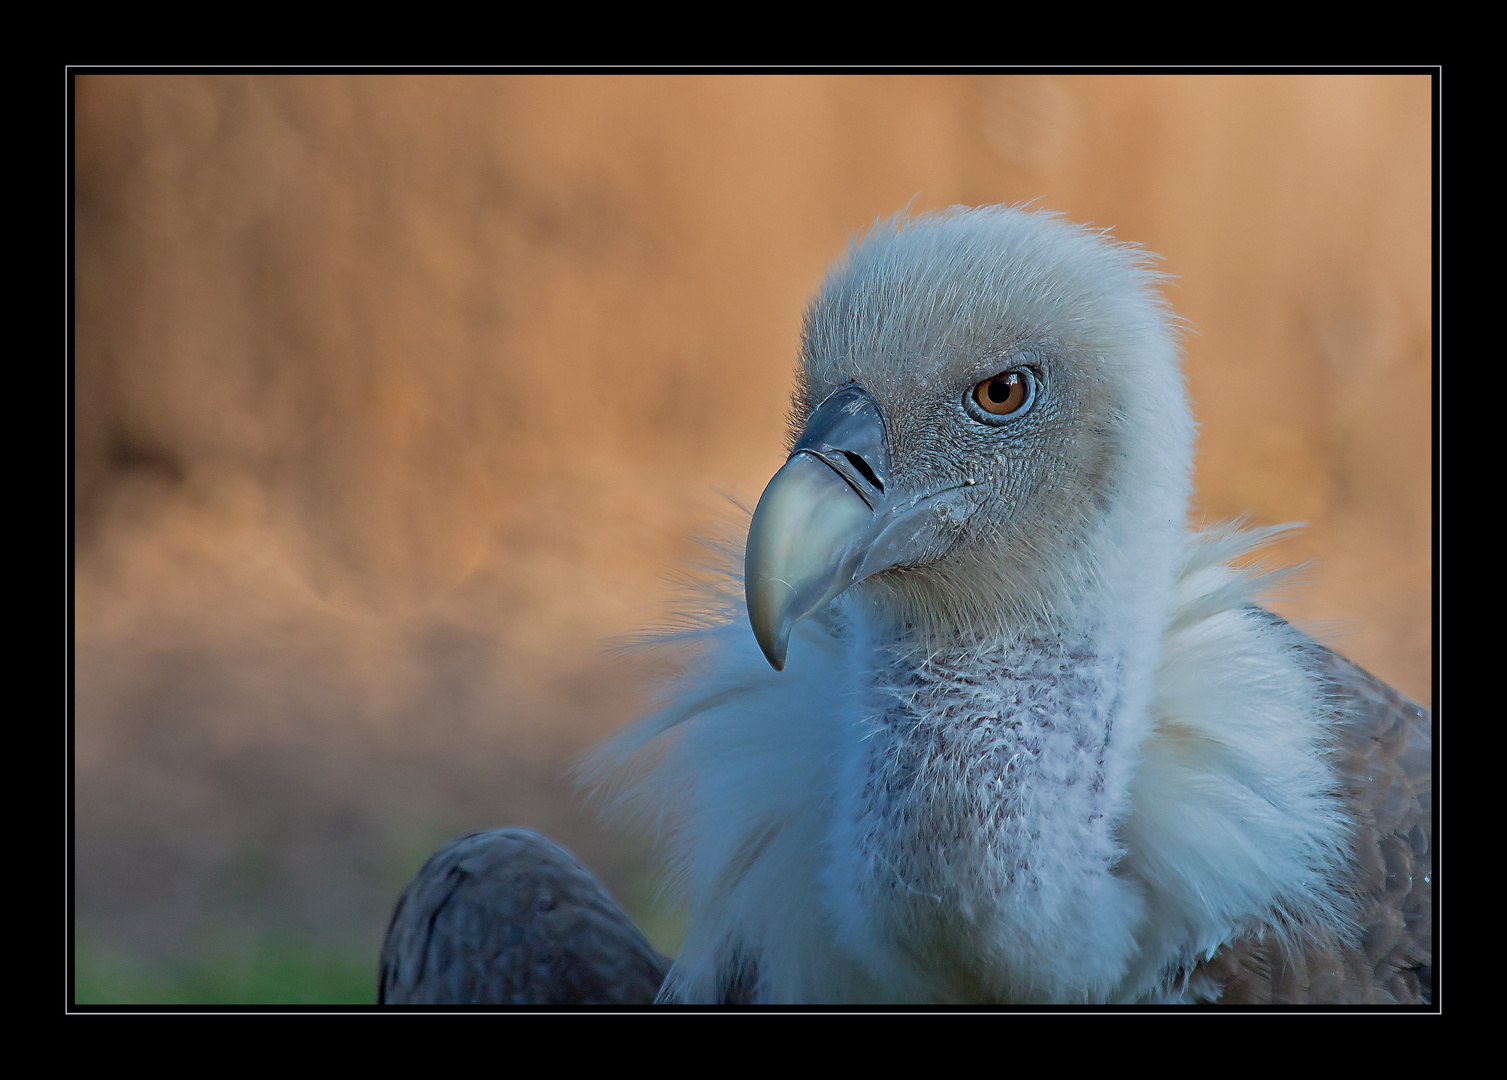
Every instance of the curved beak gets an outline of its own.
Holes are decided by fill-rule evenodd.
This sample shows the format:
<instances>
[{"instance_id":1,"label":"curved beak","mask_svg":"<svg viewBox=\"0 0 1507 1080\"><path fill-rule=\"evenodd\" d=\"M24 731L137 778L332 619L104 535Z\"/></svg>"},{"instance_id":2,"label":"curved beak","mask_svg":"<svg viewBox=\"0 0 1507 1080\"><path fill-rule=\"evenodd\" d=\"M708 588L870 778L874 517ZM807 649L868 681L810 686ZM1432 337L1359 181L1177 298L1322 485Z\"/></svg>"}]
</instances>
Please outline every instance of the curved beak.
<instances>
[{"instance_id":1,"label":"curved beak","mask_svg":"<svg viewBox=\"0 0 1507 1080\"><path fill-rule=\"evenodd\" d=\"M954 487L898 502L891 489L891 466L883 416L871 394L853 384L831 395L812 413L786 464L776 473L761 496L751 523L745 555L745 591L750 624L766 658L776 671L784 669L791 628L855 584L886 568L919 560L926 545L928 515L916 511Z\"/></svg>"}]
</instances>

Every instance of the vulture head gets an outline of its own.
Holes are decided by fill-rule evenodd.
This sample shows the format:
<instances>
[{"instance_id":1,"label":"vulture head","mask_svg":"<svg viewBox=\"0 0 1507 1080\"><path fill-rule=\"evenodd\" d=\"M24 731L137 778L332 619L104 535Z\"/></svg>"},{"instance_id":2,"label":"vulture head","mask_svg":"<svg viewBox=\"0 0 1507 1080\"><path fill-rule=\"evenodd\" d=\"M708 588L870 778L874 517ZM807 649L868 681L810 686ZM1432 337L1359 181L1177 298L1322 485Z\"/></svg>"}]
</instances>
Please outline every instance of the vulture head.
<instances>
[{"instance_id":1,"label":"vulture head","mask_svg":"<svg viewBox=\"0 0 1507 1080\"><path fill-rule=\"evenodd\" d=\"M773 668L783 669L792 625L853 588L875 616L941 644L981 641L1061 616L1072 605L1139 604L1166 587L1188 497L1194 428L1180 371L1174 319L1158 292L1159 277L1146 254L1056 217L995 207L881 223L834 270L807 312L793 407L791 457L763 492L749 532L745 568L748 614L759 644Z\"/></svg>"}]
</instances>

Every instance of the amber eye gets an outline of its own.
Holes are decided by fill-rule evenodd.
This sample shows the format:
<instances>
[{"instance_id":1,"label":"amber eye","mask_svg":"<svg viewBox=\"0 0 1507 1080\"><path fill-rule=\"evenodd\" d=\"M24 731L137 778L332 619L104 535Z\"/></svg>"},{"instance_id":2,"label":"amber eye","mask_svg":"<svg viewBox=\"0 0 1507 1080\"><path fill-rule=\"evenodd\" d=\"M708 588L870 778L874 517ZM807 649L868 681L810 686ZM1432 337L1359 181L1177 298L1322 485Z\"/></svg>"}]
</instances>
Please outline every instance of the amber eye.
<instances>
[{"instance_id":1,"label":"amber eye","mask_svg":"<svg viewBox=\"0 0 1507 1080\"><path fill-rule=\"evenodd\" d=\"M1000 373L978 383L971 392L971 401L983 414L980 419L990 420L1006 418L1022 412L1033 402L1035 388L1034 379L1030 371L1025 369L1018 369Z\"/></svg>"}]
</instances>

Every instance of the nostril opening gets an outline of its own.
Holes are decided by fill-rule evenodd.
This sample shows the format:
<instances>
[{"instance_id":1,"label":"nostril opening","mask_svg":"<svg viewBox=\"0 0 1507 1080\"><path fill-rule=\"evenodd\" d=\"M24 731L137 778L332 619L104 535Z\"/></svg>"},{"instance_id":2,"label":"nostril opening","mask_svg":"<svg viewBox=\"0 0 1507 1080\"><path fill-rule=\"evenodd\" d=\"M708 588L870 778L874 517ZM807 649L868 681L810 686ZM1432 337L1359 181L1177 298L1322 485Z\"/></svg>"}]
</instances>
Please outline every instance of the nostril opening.
<instances>
[{"instance_id":1,"label":"nostril opening","mask_svg":"<svg viewBox=\"0 0 1507 1080\"><path fill-rule=\"evenodd\" d=\"M849 451L842 451L844 455L866 480L882 493L884 490L884 486L865 459L856 453Z\"/></svg>"}]
</instances>

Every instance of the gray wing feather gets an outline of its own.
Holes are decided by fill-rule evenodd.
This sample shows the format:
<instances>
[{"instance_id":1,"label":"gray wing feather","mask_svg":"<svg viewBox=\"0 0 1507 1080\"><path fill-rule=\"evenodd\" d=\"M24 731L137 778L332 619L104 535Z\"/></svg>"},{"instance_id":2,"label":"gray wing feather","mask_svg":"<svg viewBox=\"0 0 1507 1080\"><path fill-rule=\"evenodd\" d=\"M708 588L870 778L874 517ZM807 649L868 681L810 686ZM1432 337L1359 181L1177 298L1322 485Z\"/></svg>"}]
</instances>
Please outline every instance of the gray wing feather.
<instances>
[{"instance_id":1,"label":"gray wing feather","mask_svg":"<svg viewBox=\"0 0 1507 1080\"><path fill-rule=\"evenodd\" d=\"M596 878L566 850L539 834L521 828L470 833L450 842L430 857L398 900L387 930L378 974L377 1003L560 1005L565 1004L644 1004L653 1002L671 962L653 948Z\"/></svg>"},{"instance_id":2,"label":"gray wing feather","mask_svg":"<svg viewBox=\"0 0 1507 1080\"><path fill-rule=\"evenodd\" d=\"M1354 819L1354 890L1359 900L1359 938L1349 945L1313 942L1297 948L1270 935L1234 941L1192 971L1190 982L1207 996L1229 1004L1331 1004L1432 1003L1434 987L1432 948L1432 714L1343 657L1305 638L1339 713L1337 759L1344 796Z\"/></svg>"}]
</instances>

